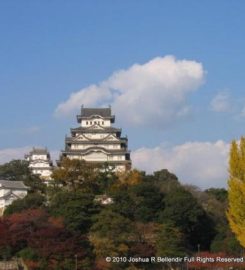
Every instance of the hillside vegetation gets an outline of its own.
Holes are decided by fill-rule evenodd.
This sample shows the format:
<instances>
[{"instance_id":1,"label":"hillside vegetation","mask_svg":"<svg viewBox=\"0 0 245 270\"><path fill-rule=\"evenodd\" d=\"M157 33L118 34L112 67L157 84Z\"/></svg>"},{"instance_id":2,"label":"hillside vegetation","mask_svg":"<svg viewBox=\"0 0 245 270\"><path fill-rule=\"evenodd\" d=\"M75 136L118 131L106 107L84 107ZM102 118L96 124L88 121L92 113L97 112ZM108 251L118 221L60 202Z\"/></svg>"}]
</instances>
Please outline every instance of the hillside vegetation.
<instances>
[{"instance_id":1,"label":"hillside vegetation","mask_svg":"<svg viewBox=\"0 0 245 270\"><path fill-rule=\"evenodd\" d=\"M15 256L23 258L30 269L45 269L55 270L82 269L144 269L143 264L130 262L112 263L106 262L105 258L109 256L126 257L177 256L184 256L193 254L198 251L221 252L228 254L240 255L241 247L231 231L226 217L227 201L227 190L211 188L203 191L193 186L185 186L181 184L176 176L164 169L149 175L139 171L135 170L122 174L114 174L105 163L103 171L97 170L83 161L64 159L62 166L53 172L54 183L46 187L37 176L31 175L26 162L18 160L12 161L0 166L0 178L23 181L30 186L29 194L23 199L17 200L5 210L4 216L0 221L0 256L1 260L11 258ZM163 269L161 264L148 264L146 269ZM107 200L107 204L102 203Z\"/></svg>"}]
</instances>

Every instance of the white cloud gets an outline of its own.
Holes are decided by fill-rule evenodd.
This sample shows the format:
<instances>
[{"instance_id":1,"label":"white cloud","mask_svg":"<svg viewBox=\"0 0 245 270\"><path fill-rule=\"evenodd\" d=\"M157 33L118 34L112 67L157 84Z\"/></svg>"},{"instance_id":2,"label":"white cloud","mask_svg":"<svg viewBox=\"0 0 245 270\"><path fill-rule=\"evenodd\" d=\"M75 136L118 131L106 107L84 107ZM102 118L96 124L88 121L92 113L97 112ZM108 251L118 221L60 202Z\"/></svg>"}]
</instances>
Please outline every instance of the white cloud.
<instances>
[{"instance_id":1,"label":"white cloud","mask_svg":"<svg viewBox=\"0 0 245 270\"><path fill-rule=\"evenodd\" d=\"M229 112L231 109L231 100L229 93L225 92L220 92L211 100L210 104L211 110L215 111L216 112Z\"/></svg>"},{"instance_id":2,"label":"white cloud","mask_svg":"<svg viewBox=\"0 0 245 270\"><path fill-rule=\"evenodd\" d=\"M77 92L71 94L68 100L58 105L55 112L56 116L64 116L79 110L82 104L86 106L106 106L111 103L114 111L120 119L128 124L137 125L144 125L148 124L153 125L164 126L186 115L189 111L189 107L186 101L188 94L195 90L202 84L204 77L204 70L201 63L195 61L183 60L178 60L171 56L155 58L144 64L136 64L125 70L120 70L114 73L106 80L96 85L92 85Z\"/></svg>"},{"instance_id":3,"label":"white cloud","mask_svg":"<svg viewBox=\"0 0 245 270\"><path fill-rule=\"evenodd\" d=\"M229 145L220 139L219 141L213 143L211 142L189 142L172 147L168 147L163 145L153 148L142 148L132 152L132 158L134 167L150 172L165 168L174 173L178 176L181 182L196 185L202 188L215 187L226 187L228 175L227 163L229 150Z\"/></svg>"}]
</instances>

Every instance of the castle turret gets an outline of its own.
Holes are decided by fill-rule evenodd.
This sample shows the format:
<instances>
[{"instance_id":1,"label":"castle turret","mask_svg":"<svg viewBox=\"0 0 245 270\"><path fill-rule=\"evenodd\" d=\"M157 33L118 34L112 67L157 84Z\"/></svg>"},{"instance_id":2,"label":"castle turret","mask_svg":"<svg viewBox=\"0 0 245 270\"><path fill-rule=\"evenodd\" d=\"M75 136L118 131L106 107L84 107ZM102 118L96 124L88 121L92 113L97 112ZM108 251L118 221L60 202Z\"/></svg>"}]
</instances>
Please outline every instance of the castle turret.
<instances>
[{"instance_id":1,"label":"castle turret","mask_svg":"<svg viewBox=\"0 0 245 270\"><path fill-rule=\"evenodd\" d=\"M41 175L39 176L46 181L47 181L51 180L51 176L53 168L53 164L50 157L50 154L46 148L33 148L31 152L27 155L25 157L28 162L29 160L29 167L31 170L33 174Z\"/></svg>"}]
</instances>

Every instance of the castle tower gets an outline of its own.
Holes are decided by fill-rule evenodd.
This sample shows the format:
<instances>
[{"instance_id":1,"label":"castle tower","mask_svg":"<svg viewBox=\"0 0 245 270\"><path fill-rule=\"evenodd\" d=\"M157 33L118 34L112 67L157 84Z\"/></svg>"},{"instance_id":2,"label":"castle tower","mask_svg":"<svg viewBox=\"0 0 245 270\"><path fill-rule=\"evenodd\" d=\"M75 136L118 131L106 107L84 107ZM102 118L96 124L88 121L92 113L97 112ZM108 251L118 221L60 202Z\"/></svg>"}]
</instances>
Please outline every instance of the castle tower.
<instances>
[{"instance_id":1,"label":"castle tower","mask_svg":"<svg viewBox=\"0 0 245 270\"><path fill-rule=\"evenodd\" d=\"M121 131L122 130L111 126L115 121L115 116L111 114L111 108L85 108L81 107L81 115L77 115L77 120L80 125L79 127L71 129L71 136L65 138L65 150L61 152L61 157L67 157L71 159L83 159L89 163L98 164L108 163L110 167L113 167L117 171L124 171L130 169L131 165L130 154L127 148L128 140L126 137L121 137Z\"/></svg>"},{"instance_id":2,"label":"castle tower","mask_svg":"<svg viewBox=\"0 0 245 270\"><path fill-rule=\"evenodd\" d=\"M47 181L51 180L51 176L53 168L53 164L50 158L50 154L46 148L33 148L31 152L27 155L25 157L28 162L29 160L29 167L31 170L33 174L34 174L40 175L40 179L41 178L46 181Z\"/></svg>"}]
</instances>

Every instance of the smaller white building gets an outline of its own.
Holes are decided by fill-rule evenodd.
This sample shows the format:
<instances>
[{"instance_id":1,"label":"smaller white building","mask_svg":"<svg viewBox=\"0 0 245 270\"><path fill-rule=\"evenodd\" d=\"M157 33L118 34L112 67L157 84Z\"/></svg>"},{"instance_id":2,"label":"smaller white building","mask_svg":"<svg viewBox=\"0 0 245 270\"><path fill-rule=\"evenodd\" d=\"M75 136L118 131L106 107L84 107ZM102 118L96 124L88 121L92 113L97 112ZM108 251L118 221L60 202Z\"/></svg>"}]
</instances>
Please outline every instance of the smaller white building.
<instances>
[{"instance_id":1,"label":"smaller white building","mask_svg":"<svg viewBox=\"0 0 245 270\"><path fill-rule=\"evenodd\" d=\"M8 205L12 204L13 201L17 199L21 199L25 197L26 196L28 191L28 187L24 185L25 184L21 181L20 181L0 180L0 215L2 215L5 209Z\"/></svg>"},{"instance_id":2,"label":"smaller white building","mask_svg":"<svg viewBox=\"0 0 245 270\"><path fill-rule=\"evenodd\" d=\"M53 164L50 157L50 154L46 148L33 148L31 152L27 155L25 157L28 162L29 160L29 168L31 169L32 173L40 176L43 180L49 182L47 181L51 180L51 176L53 169Z\"/></svg>"}]
</instances>

